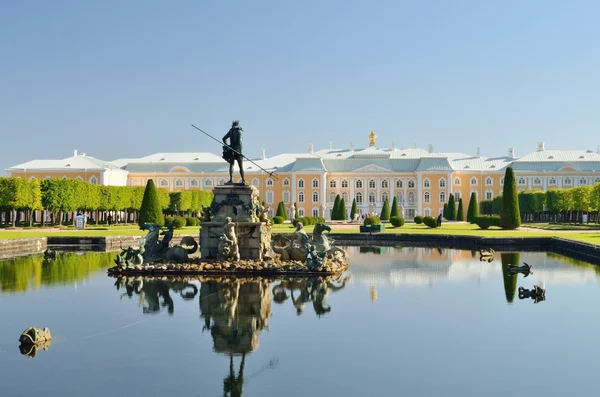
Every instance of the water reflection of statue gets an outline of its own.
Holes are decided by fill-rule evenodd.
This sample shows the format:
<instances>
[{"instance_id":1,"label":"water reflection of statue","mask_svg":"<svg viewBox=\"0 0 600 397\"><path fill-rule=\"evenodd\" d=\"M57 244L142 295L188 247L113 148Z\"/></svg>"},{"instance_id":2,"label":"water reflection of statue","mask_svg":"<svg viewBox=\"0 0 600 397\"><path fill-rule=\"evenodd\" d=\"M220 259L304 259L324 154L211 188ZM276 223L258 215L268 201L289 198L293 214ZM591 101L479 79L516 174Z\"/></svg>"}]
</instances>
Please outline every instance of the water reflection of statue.
<instances>
[{"instance_id":1,"label":"water reflection of statue","mask_svg":"<svg viewBox=\"0 0 600 397\"><path fill-rule=\"evenodd\" d=\"M302 314L306 304L312 302L315 313L320 316L331 311L331 307L325 304L330 291L335 292L344 288L349 280L349 276L340 276L336 278L332 277L326 278L303 278L282 280L276 285L272 289L274 301L279 304L284 303L290 296L298 316Z\"/></svg>"},{"instance_id":2,"label":"water reflection of statue","mask_svg":"<svg viewBox=\"0 0 600 397\"><path fill-rule=\"evenodd\" d=\"M126 292L122 294L121 299L125 296L132 298L136 293L140 298L140 304L143 308L143 314L150 314L160 312L161 308L166 307L169 314L174 314L174 303L171 295L171 291L178 293L185 300L189 300L194 299L198 292L198 288L194 285L185 281L171 280L149 279L144 280L140 277L121 277L116 280L115 285L119 291L123 286Z\"/></svg>"}]
</instances>

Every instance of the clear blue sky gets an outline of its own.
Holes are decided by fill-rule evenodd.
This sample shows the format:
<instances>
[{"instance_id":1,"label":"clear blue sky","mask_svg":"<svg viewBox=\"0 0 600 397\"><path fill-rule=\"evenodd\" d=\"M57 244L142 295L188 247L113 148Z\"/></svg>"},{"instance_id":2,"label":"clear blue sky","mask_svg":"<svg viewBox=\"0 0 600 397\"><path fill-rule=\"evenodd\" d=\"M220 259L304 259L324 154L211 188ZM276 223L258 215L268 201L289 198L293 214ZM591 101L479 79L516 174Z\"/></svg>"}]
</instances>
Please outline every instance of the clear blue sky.
<instances>
[{"instance_id":1,"label":"clear blue sky","mask_svg":"<svg viewBox=\"0 0 600 397\"><path fill-rule=\"evenodd\" d=\"M193 123L220 137L227 131L232 119L239 119L245 131L245 152L256 157L264 147L269 155L286 151L306 152L309 142L322 149L332 140L335 147L367 146L370 129L376 129L379 147L389 147L394 139L398 148L433 143L435 151L461 151L472 153L481 145L483 155L505 155L509 146L515 146L517 155L536 150L536 141L545 140L547 148L595 149L599 143L600 99L600 1L441 1L135 1L26 0L1 2L0 14L0 131L3 143L1 169L35 158L65 158L75 149L101 159L142 156L161 151L221 151L219 145L189 127Z\"/></svg>"}]
</instances>

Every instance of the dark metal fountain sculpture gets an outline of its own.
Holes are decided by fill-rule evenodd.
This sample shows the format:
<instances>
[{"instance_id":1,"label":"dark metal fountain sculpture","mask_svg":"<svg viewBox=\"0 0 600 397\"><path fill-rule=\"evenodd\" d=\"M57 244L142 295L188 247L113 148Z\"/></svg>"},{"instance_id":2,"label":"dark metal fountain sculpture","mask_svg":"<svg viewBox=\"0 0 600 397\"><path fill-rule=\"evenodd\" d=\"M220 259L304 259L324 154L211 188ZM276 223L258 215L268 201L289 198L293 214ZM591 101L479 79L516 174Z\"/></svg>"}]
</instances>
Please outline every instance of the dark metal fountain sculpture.
<instances>
[{"instance_id":1,"label":"dark metal fountain sculpture","mask_svg":"<svg viewBox=\"0 0 600 397\"><path fill-rule=\"evenodd\" d=\"M545 293L546 293L545 289L535 284L533 289L527 289L523 287L519 287L518 291L519 299L525 299L529 298L533 299L535 304L546 300Z\"/></svg>"}]
</instances>

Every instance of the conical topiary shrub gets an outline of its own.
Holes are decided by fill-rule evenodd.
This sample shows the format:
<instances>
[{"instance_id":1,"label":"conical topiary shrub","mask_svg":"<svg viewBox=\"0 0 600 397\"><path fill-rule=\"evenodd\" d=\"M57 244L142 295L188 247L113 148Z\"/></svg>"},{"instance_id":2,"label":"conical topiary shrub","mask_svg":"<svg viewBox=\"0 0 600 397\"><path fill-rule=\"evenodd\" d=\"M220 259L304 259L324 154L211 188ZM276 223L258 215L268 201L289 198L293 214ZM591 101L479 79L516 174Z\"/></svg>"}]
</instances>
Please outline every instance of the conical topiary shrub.
<instances>
[{"instance_id":1,"label":"conical topiary shrub","mask_svg":"<svg viewBox=\"0 0 600 397\"><path fill-rule=\"evenodd\" d=\"M339 194L337 194L334 201L334 205L333 206L331 219L334 220L340 220L339 217L339 211L340 201L341 199Z\"/></svg>"},{"instance_id":2,"label":"conical topiary shrub","mask_svg":"<svg viewBox=\"0 0 600 397\"><path fill-rule=\"evenodd\" d=\"M447 211L447 215L446 219L451 220L456 220L456 204L455 202L454 195L450 193L450 197L448 202Z\"/></svg>"},{"instance_id":3,"label":"conical topiary shrub","mask_svg":"<svg viewBox=\"0 0 600 397\"><path fill-rule=\"evenodd\" d=\"M144 193L140 209L138 220L138 224L140 227L145 223L154 223L160 226L164 226L164 217L161 206L157 190L153 180L151 178L147 183Z\"/></svg>"},{"instance_id":4,"label":"conical topiary shrub","mask_svg":"<svg viewBox=\"0 0 600 397\"><path fill-rule=\"evenodd\" d=\"M400 217L399 209L396 196L394 196L392 203L390 215L390 218L395 217Z\"/></svg>"},{"instance_id":5,"label":"conical topiary shrub","mask_svg":"<svg viewBox=\"0 0 600 397\"><path fill-rule=\"evenodd\" d=\"M504 188L502 198L502 203L500 217L500 224L502 228L510 230L518 228L521 223L518 194L514 172L511 166L506 169L504 180Z\"/></svg>"},{"instance_id":6,"label":"conical topiary shrub","mask_svg":"<svg viewBox=\"0 0 600 397\"><path fill-rule=\"evenodd\" d=\"M463 202L462 197L460 200L459 198L459 203L457 211L457 215L456 220L459 221L464 221L464 213Z\"/></svg>"},{"instance_id":7,"label":"conical topiary shrub","mask_svg":"<svg viewBox=\"0 0 600 397\"><path fill-rule=\"evenodd\" d=\"M358 212L357 208L356 199L354 198L352 203L351 212L351 219L354 219L355 216Z\"/></svg>"},{"instance_id":8,"label":"conical topiary shrub","mask_svg":"<svg viewBox=\"0 0 600 397\"><path fill-rule=\"evenodd\" d=\"M390 216L390 210L389 201L386 199L384 202L382 210L380 216L380 220L389 220Z\"/></svg>"},{"instance_id":9,"label":"conical topiary shrub","mask_svg":"<svg viewBox=\"0 0 600 397\"><path fill-rule=\"evenodd\" d=\"M477 197L475 192L472 192L470 198L469 205L467 213L467 221L473 224L476 222L476 219L479 215L479 206L477 201Z\"/></svg>"},{"instance_id":10,"label":"conical topiary shrub","mask_svg":"<svg viewBox=\"0 0 600 397\"><path fill-rule=\"evenodd\" d=\"M339 207L338 210L338 220L344 220L344 222L347 218L347 214L345 202L344 198L342 197L340 201Z\"/></svg>"}]
</instances>

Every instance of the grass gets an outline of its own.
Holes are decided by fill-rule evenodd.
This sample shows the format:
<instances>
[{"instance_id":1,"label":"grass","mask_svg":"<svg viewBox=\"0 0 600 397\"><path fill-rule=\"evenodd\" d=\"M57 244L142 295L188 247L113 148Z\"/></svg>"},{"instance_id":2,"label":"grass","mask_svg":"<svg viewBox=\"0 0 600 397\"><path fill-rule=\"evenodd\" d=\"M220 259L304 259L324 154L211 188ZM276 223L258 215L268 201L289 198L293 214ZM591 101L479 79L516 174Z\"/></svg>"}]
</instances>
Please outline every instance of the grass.
<instances>
[{"instance_id":1,"label":"grass","mask_svg":"<svg viewBox=\"0 0 600 397\"><path fill-rule=\"evenodd\" d=\"M584 224L575 224L553 223L533 223L531 224L524 224L526 227L544 230L596 230L600 231L600 225L594 223Z\"/></svg>"},{"instance_id":2,"label":"grass","mask_svg":"<svg viewBox=\"0 0 600 397\"><path fill-rule=\"evenodd\" d=\"M600 245L600 233L589 233L590 228L557 233L552 233L553 229L538 228L540 231L508 231L493 227L487 230L480 230L478 226L465 223L451 223L445 222L441 229L431 229L421 224L407 223L403 227L395 228L386 223L385 233L414 234L431 234L475 236L504 238L509 237L549 237L553 236ZM11 239L29 237L62 236L94 237L105 236L136 236L146 234L136 226L105 227L91 228L81 231L77 230L43 231L32 229L0 231L0 239ZM359 233L359 224L352 227L337 227L332 224L332 233ZM289 223L280 225L273 225L272 233L291 233L295 230ZM175 234L197 234L199 229L196 225L175 230ZM307 226L303 229L308 233L312 232L314 226Z\"/></svg>"}]
</instances>

